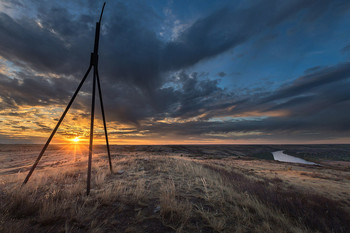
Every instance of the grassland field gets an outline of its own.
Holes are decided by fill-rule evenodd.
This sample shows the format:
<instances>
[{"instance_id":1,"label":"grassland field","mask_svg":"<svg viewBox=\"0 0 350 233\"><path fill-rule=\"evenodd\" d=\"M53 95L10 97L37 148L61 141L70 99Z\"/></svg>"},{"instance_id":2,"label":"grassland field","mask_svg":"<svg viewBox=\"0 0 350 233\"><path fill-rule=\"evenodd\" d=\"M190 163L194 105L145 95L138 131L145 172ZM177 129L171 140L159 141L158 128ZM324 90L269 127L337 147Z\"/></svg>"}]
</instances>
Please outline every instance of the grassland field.
<instances>
[{"instance_id":1,"label":"grassland field","mask_svg":"<svg viewBox=\"0 0 350 233\"><path fill-rule=\"evenodd\" d=\"M113 173L109 170L106 150L105 146L95 146L93 157L92 189L90 195L86 196L86 180L88 149L86 145L50 145L27 184L21 187L23 181L43 145L0 145L0 232L130 232L296 232L350 232L350 145L180 145L158 146L111 146ZM278 162L274 161L271 152L283 150L288 154L316 162L319 166Z\"/></svg>"}]
</instances>

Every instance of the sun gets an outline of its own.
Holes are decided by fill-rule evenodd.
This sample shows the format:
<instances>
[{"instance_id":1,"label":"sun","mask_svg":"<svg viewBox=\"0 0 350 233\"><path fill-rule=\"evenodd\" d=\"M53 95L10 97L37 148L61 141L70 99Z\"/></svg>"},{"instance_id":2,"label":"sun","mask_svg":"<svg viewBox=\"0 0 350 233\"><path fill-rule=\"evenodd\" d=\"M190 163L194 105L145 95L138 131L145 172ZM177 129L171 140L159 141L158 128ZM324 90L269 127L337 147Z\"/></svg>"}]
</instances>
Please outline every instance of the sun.
<instances>
[{"instance_id":1,"label":"sun","mask_svg":"<svg viewBox=\"0 0 350 233\"><path fill-rule=\"evenodd\" d=\"M78 143L80 141L79 137L76 137L72 139L73 142Z\"/></svg>"}]
</instances>

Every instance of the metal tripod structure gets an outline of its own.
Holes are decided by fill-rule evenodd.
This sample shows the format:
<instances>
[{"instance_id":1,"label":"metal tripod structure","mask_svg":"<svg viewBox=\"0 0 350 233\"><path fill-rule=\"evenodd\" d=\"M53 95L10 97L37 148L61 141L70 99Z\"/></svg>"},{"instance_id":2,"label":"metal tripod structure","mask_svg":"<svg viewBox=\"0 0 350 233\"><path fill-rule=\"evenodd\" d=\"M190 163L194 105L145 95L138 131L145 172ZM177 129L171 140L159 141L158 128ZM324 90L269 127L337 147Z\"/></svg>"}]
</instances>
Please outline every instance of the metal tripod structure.
<instances>
[{"instance_id":1,"label":"metal tripod structure","mask_svg":"<svg viewBox=\"0 0 350 233\"><path fill-rule=\"evenodd\" d=\"M92 54L91 52L90 64L83 78L71 99L62 115L51 134L36 160L32 166L23 183L22 186L27 183L33 172L43 155L60 125L69 109L74 101L77 95L90 72L93 66L93 86L92 93L91 116L90 132L89 151L88 165L87 180L87 196L90 192L91 168L92 161L93 143L93 139L94 117L95 103L95 99L96 81L98 89L100 102L105 134L108 155L110 172L113 172L112 167L110 151L107 130L105 117L103 104L101 87L100 82L98 70L98 50L99 46L100 26L104 9L106 3L104 3L102 9L101 14L99 20L96 24L96 30L95 34L94 49Z\"/></svg>"}]
</instances>

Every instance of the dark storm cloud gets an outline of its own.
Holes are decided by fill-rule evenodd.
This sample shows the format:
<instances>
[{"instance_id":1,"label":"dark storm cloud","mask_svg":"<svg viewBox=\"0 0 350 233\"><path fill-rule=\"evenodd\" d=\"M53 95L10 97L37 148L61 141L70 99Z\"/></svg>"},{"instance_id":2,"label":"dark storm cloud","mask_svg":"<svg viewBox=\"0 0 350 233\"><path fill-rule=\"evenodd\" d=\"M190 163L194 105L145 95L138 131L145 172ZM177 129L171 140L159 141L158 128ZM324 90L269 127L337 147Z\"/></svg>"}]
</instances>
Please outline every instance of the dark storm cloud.
<instances>
[{"instance_id":1,"label":"dark storm cloud","mask_svg":"<svg viewBox=\"0 0 350 233\"><path fill-rule=\"evenodd\" d=\"M66 84L72 82L65 78L56 78L48 79L42 76L29 76L24 73L18 73L17 75L21 77L21 79L15 78L12 79L8 78L4 78L0 79L1 96L3 100L3 105L6 105L7 108L16 107L23 105L42 105L61 104L61 102L66 100L67 98L73 91L72 87Z\"/></svg>"},{"instance_id":2,"label":"dark storm cloud","mask_svg":"<svg viewBox=\"0 0 350 233\"><path fill-rule=\"evenodd\" d=\"M227 7L197 21L183 33L177 41L165 43L159 39L149 26L154 20L154 13L149 9L145 9L141 15L139 11L134 10L129 5L118 2L110 5L113 11L105 21L105 33L101 38L102 45L101 49L104 74L108 79L111 85L121 82L134 86L141 91L141 95L150 102L157 99L157 92L164 82L161 71L176 68L180 69L216 55L248 39L266 25L275 25L292 14L302 10L310 5L314 5L313 1L284 4L278 9L274 9L271 15L270 9L277 5L274 1L265 1L253 7L236 12ZM0 18L1 32L0 36L2 56L16 63L20 62L42 72L53 72L57 74L72 74L76 76L82 73L83 64L88 62L88 48L92 47L92 36L94 32L94 17L83 15L74 15L63 7L34 3L38 4L38 22L27 19L14 20L2 12ZM43 28L37 26L39 21Z\"/></svg>"},{"instance_id":3,"label":"dark storm cloud","mask_svg":"<svg viewBox=\"0 0 350 233\"><path fill-rule=\"evenodd\" d=\"M101 75L109 88L105 90L106 96L113 102L106 108L112 111L118 120L137 123L138 120L150 115L149 107L158 108L163 104L153 105L158 97L171 100L171 96L165 96L167 91L158 89L162 84L157 66L158 59L157 55L161 45L160 41L155 37L155 33L149 30L141 23L134 19L136 15L129 15L128 10L123 4L118 3L114 14L109 17L109 23L103 26L102 33L108 35L101 38L101 43L105 44L105 49L101 48L104 57L100 57L104 65ZM92 48L95 23L95 19L84 15L74 16L65 9L56 6L48 9L40 6L37 23L30 19L13 19L4 13L0 14L0 38L1 42L0 47L2 56L16 65L25 69L29 67L39 72L48 72L60 75L72 75L80 79L89 62L89 48ZM6 91L2 93L6 99L8 106L18 104L34 104L40 100L42 104L58 103L62 97L66 98L71 95L72 91L73 80L66 78L62 80L54 80L49 81L42 77L35 78L27 77L22 73L19 78L2 80L2 84ZM50 92L50 88L54 88L51 94L45 92ZM135 98L125 98L133 95ZM23 84L18 81L24 79ZM58 92L54 89L61 88Z\"/></svg>"},{"instance_id":4,"label":"dark storm cloud","mask_svg":"<svg viewBox=\"0 0 350 233\"><path fill-rule=\"evenodd\" d=\"M325 68L310 74L308 74L295 80L291 85L285 88L280 89L274 94L265 99L265 101L271 101L275 99L281 99L286 98L300 94L308 92L312 92L317 87L338 82L345 79L349 79L350 69L350 63L344 63L346 64L341 64L327 68Z\"/></svg>"},{"instance_id":5,"label":"dark storm cloud","mask_svg":"<svg viewBox=\"0 0 350 233\"><path fill-rule=\"evenodd\" d=\"M174 105L172 111L168 111L168 116L173 117L179 117L183 119L194 117L208 112L214 110L222 109L231 105L236 98L234 94L226 91L218 86L218 80L200 80L197 73L187 74L181 71L174 79L174 83L179 86L177 102Z\"/></svg>"},{"instance_id":6,"label":"dark storm cloud","mask_svg":"<svg viewBox=\"0 0 350 233\"><path fill-rule=\"evenodd\" d=\"M310 117L323 116L323 121L321 117L320 122L324 122L328 119L332 119L331 120L339 118L343 119L343 115L349 114L348 108L350 97L349 91L350 84L349 80L350 76L350 63L343 63L335 66L320 68L313 72L299 78L293 82L273 92L258 98L254 98L254 101L242 107L243 108L234 109L234 111L240 111L259 110L264 112L275 111L283 111L288 112L288 119L298 116ZM344 107L344 110L340 111L335 107L340 105ZM338 113L334 111L339 111ZM310 124L312 125L312 120Z\"/></svg>"},{"instance_id":7,"label":"dark storm cloud","mask_svg":"<svg viewBox=\"0 0 350 233\"><path fill-rule=\"evenodd\" d=\"M251 91L239 96L219 86L219 81L203 77L196 73L186 74L183 70L206 59L210 59L254 38L264 30L273 27L301 14L304 21L312 22L325 12L331 1L283 1L261 1L254 5L240 10L228 6L198 19L173 41L163 41L157 34L155 28L160 17L150 8L141 4L136 7L133 3L109 2L103 23L100 50L100 74L108 119L126 123L133 123L141 129L148 129L154 132L164 133L169 130L181 134L202 134L210 132L222 132L260 130L296 130L320 128L326 130L330 128L321 124L323 118L333 121L335 129L346 123L343 116L350 115L346 110L342 116L336 111L349 105L348 83L349 63L313 70L291 83L273 92L262 89ZM95 1L91 1L86 13L80 14L60 6L33 2L37 11L37 18L11 18L8 14L0 13L0 55L22 69L10 78L1 78L0 82L2 106L63 104L69 99L87 67L89 60L89 53L92 49L95 23L98 15L89 15L93 8L100 8ZM288 116L275 117L254 121L249 120L237 122L207 122L212 118L239 115L254 111L263 114L273 111L288 111ZM198 122L168 124L160 123L149 126L141 126L140 121L147 119L160 120L166 117L177 118L184 120L197 117ZM89 110L89 95L82 98L80 107ZM39 73L52 73L63 77L49 78ZM223 78L227 74L220 71L219 76ZM340 130L349 129L345 127Z\"/></svg>"},{"instance_id":8,"label":"dark storm cloud","mask_svg":"<svg viewBox=\"0 0 350 233\"><path fill-rule=\"evenodd\" d=\"M217 75L220 77L225 77L227 74L224 72L219 72Z\"/></svg>"},{"instance_id":9,"label":"dark storm cloud","mask_svg":"<svg viewBox=\"0 0 350 233\"><path fill-rule=\"evenodd\" d=\"M48 29L42 29L32 20L25 19L18 21L16 21L4 13L0 13L0 38L1 42L0 47L2 56L8 60L21 67L24 66L42 72L48 72L60 74L75 74L76 70L74 69L80 61L79 57L76 55L80 55L79 50L75 47L68 48L60 38Z\"/></svg>"},{"instance_id":10,"label":"dark storm cloud","mask_svg":"<svg viewBox=\"0 0 350 233\"><path fill-rule=\"evenodd\" d=\"M285 20L301 11L306 10L306 15L313 14L317 11L319 16L327 9L318 7L319 1L285 1L277 5L277 1L261 1L260 3L246 9L234 10L228 7L221 9L206 17L199 19L190 27L175 41L167 44L163 53L162 64L166 69L178 69L190 66L195 64L202 60L211 58L245 42L261 32L262 28L266 29L281 23ZM326 6L330 3L324 0L322 5Z\"/></svg>"},{"instance_id":11,"label":"dark storm cloud","mask_svg":"<svg viewBox=\"0 0 350 233\"><path fill-rule=\"evenodd\" d=\"M259 118L251 120L238 120L234 119L222 122L218 121L212 122L201 120L193 122L170 124L161 123L144 128L154 132L164 133L166 131L173 132L184 135L197 135L209 133L218 133L241 132L259 131L266 135L283 133L287 134L292 132L301 135L312 132L322 132L327 135L339 133L346 136L350 129L350 123L348 119L350 118L350 62L332 67L325 67L301 77L292 83L285 86L276 91L259 96L252 95L247 99L241 102L232 102L231 104L237 107L223 111L219 108L210 112L208 108L206 112L210 113L212 117L219 116L233 116L243 114L246 112L259 111L261 116L267 115L272 111L287 111L286 115L275 117ZM309 136L309 138L318 136Z\"/></svg>"}]
</instances>

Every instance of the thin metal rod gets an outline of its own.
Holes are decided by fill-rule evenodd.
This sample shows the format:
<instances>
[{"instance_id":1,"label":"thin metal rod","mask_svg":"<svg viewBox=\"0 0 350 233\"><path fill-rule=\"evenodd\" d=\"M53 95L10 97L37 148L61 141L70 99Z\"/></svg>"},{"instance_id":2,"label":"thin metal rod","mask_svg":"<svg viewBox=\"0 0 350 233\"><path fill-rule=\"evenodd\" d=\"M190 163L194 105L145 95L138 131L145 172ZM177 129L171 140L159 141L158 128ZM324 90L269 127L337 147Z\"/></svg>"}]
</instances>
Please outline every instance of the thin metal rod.
<instances>
[{"instance_id":1,"label":"thin metal rod","mask_svg":"<svg viewBox=\"0 0 350 233\"><path fill-rule=\"evenodd\" d=\"M101 13L99 21L99 24L101 22L104 9L106 2L104 2Z\"/></svg>"},{"instance_id":2,"label":"thin metal rod","mask_svg":"<svg viewBox=\"0 0 350 233\"><path fill-rule=\"evenodd\" d=\"M93 145L93 137L94 119L95 102L95 98L96 80L96 66L94 66L93 83L92 97L91 114L90 133L89 155L88 162L87 182L87 195L89 195L90 191L91 172L92 159Z\"/></svg>"},{"instance_id":3,"label":"thin metal rod","mask_svg":"<svg viewBox=\"0 0 350 233\"><path fill-rule=\"evenodd\" d=\"M100 23L97 22L96 25L95 35L94 46L94 50L93 55L95 56L94 59L95 59L94 62L95 66L97 64L97 60L96 60L98 56L99 43L100 31Z\"/></svg>"},{"instance_id":4,"label":"thin metal rod","mask_svg":"<svg viewBox=\"0 0 350 233\"><path fill-rule=\"evenodd\" d=\"M111 160L110 150L109 145L108 136L106 123L104 109L102 95L101 87L100 82L98 70L97 65L96 67L97 83L99 95L101 109L103 121L105 134L106 143L108 155L110 171L112 174L113 172Z\"/></svg>"},{"instance_id":5,"label":"thin metal rod","mask_svg":"<svg viewBox=\"0 0 350 233\"><path fill-rule=\"evenodd\" d=\"M61 123L72 104L82 86L88 75L92 67L92 65L91 63L83 78L75 92L72 97L65 110L62 115L51 134L47 141L36 160L31 168L31 169L27 175L22 185L22 186L27 183L33 172L40 160L48 146L56 132Z\"/></svg>"}]
</instances>

